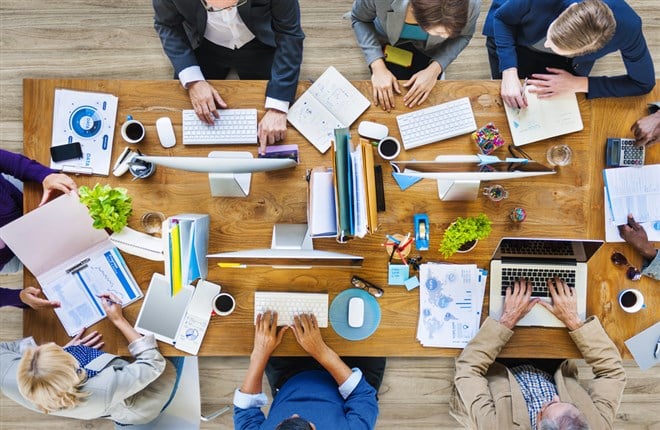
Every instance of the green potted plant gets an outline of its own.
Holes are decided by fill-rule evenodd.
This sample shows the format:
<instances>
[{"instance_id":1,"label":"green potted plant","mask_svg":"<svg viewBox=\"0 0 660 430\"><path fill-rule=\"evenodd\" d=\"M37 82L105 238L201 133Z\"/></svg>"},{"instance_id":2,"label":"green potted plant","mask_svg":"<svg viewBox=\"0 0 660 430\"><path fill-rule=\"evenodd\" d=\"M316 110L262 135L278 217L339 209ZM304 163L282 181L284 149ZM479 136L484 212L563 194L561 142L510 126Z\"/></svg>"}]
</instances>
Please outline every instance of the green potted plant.
<instances>
[{"instance_id":1,"label":"green potted plant","mask_svg":"<svg viewBox=\"0 0 660 430\"><path fill-rule=\"evenodd\" d=\"M475 217L458 218L445 230L439 251L447 258L459 251L467 251L473 248L478 240L487 238L491 231L491 227L492 223L488 217L482 213Z\"/></svg>"},{"instance_id":2,"label":"green potted plant","mask_svg":"<svg viewBox=\"0 0 660 430\"><path fill-rule=\"evenodd\" d=\"M113 188L109 185L102 186L98 183L92 188L85 186L79 187L79 194L80 200L88 209L89 213L93 220L93 227L99 229L105 229L113 232L117 232L121 230L127 225L128 219L132 213L132 200L125 188Z\"/></svg>"}]
</instances>

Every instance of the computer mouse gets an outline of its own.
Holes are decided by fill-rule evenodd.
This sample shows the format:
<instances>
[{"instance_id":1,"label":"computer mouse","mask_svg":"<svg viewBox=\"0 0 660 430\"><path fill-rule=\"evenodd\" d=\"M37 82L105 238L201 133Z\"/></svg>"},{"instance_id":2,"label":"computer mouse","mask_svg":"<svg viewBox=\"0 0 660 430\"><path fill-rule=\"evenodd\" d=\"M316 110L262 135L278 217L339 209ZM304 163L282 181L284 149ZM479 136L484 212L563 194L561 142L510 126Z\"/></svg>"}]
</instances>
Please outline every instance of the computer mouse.
<instances>
[{"instance_id":1,"label":"computer mouse","mask_svg":"<svg viewBox=\"0 0 660 430\"><path fill-rule=\"evenodd\" d=\"M364 322L364 300L359 297L353 297L349 300L348 307L348 325L354 328L358 328L362 326Z\"/></svg>"},{"instance_id":2,"label":"computer mouse","mask_svg":"<svg viewBox=\"0 0 660 430\"><path fill-rule=\"evenodd\" d=\"M176 142L174 131L170 117L160 117L156 122L156 126L157 132L161 145L165 148L170 148L175 146Z\"/></svg>"},{"instance_id":3,"label":"computer mouse","mask_svg":"<svg viewBox=\"0 0 660 430\"><path fill-rule=\"evenodd\" d=\"M358 134L363 137L369 139L376 140L378 141L388 136L389 132L388 127L384 125L373 122L367 121L361 121L358 128Z\"/></svg>"}]
</instances>

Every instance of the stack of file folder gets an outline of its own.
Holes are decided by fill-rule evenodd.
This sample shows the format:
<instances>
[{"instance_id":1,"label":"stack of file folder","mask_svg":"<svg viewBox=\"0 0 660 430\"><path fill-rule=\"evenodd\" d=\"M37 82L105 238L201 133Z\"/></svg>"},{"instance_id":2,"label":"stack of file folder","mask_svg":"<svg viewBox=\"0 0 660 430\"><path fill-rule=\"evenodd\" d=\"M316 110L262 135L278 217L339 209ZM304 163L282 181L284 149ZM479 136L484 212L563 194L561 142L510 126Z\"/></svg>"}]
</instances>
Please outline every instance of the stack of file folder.
<instances>
[{"instance_id":1,"label":"stack of file folder","mask_svg":"<svg viewBox=\"0 0 660 430\"><path fill-rule=\"evenodd\" d=\"M180 292L184 285L190 284L195 280L199 278L205 279L208 273L208 262L207 258L209 225L209 216L204 214L183 214L167 218L163 223L162 227L164 246L164 263L165 277L170 280L171 295L175 295Z\"/></svg>"},{"instance_id":2,"label":"stack of file folder","mask_svg":"<svg viewBox=\"0 0 660 430\"><path fill-rule=\"evenodd\" d=\"M427 263L420 265L419 273L420 277L420 307L417 338L424 347L434 347L464 348L471 339L475 336L479 329L481 319L487 272L472 264L463 265Z\"/></svg>"}]
</instances>

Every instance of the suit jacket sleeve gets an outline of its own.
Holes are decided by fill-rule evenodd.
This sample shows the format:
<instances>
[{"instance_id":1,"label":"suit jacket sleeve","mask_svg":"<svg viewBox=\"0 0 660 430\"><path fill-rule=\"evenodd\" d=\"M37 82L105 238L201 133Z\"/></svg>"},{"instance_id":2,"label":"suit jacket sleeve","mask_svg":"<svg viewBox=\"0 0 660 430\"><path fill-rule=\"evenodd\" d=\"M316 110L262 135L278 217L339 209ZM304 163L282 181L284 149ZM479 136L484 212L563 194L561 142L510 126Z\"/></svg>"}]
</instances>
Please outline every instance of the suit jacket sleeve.
<instances>
[{"instance_id":1,"label":"suit jacket sleeve","mask_svg":"<svg viewBox=\"0 0 660 430\"><path fill-rule=\"evenodd\" d=\"M302 60L304 34L300 22L300 12L298 0L271 0L271 7L272 27L274 34L276 47L271 72L271 77L266 90L266 97L292 102L295 98ZM253 8L256 8L256 3L253 3Z\"/></svg>"},{"instance_id":2,"label":"suit jacket sleeve","mask_svg":"<svg viewBox=\"0 0 660 430\"><path fill-rule=\"evenodd\" d=\"M475 420L478 428L491 428L497 422L495 410L495 403L488 386L488 382L485 376L489 368L501 350L513 335L513 331L508 329L492 318L488 317L477 334L468 344L456 360L456 371L454 380L455 386L471 418Z\"/></svg>"},{"instance_id":3,"label":"suit jacket sleeve","mask_svg":"<svg viewBox=\"0 0 660 430\"><path fill-rule=\"evenodd\" d=\"M500 72L513 67L517 67L516 40L517 27L526 15L530 13L532 6L529 0L508 0L495 12L493 19L493 29L496 46L496 51L499 59L500 67Z\"/></svg>"},{"instance_id":4,"label":"suit jacket sleeve","mask_svg":"<svg viewBox=\"0 0 660 430\"><path fill-rule=\"evenodd\" d=\"M619 406L626 382L625 372L622 366L622 360L618 350L605 331L596 317L590 317L582 327L569 333L572 339L580 351L585 361L592 369L594 377L590 385L589 394L594 405L608 425L600 428L611 428L615 418L615 414Z\"/></svg>"},{"instance_id":5,"label":"suit jacket sleeve","mask_svg":"<svg viewBox=\"0 0 660 430\"><path fill-rule=\"evenodd\" d=\"M447 40L435 49L436 52L432 52L429 56L441 66L443 71L447 68L468 45L473 36L476 29L476 23L480 12L481 0L471 0L469 5L468 14L468 21L459 36Z\"/></svg>"},{"instance_id":6,"label":"suit jacket sleeve","mask_svg":"<svg viewBox=\"0 0 660 430\"><path fill-rule=\"evenodd\" d=\"M160 38L165 53L170 60L174 69L176 75L187 67L197 65L197 61L192 47L184 27L184 17L180 13L172 0L152 0L153 6L155 12L154 19L154 27Z\"/></svg>"},{"instance_id":7,"label":"suit jacket sleeve","mask_svg":"<svg viewBox=\"0 0 660 430\"><path fill-rule=\"evenodd\" d=\"M352 9L351 14L352 26L358 45L362 51L368 66L376 60L385 57L380 43L377 37L374 22L377 16L377 9L376 0L355 0Z\"/></svg>"}]
</instances>

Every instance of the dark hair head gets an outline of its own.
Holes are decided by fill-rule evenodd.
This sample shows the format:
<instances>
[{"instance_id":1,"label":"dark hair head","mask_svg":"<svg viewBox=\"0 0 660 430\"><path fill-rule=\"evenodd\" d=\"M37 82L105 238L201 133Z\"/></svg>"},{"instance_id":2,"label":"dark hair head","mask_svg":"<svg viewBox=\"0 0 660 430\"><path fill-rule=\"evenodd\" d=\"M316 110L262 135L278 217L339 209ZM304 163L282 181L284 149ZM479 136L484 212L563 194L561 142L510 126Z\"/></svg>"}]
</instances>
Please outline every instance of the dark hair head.
<instances>
[{"instance_id":1,"label":"dark hair head","mask_svg":"<svg viewBox=\"0 0 660 430\"><path fill-rule=\"evenodd\" d=\"M276 430L312 430L312 427L309 421L306 420L297 416L291 417L284 420L274 429Z\"/></svg>"},{"instance_id":2,"label":"dark hair head","mask_svg":"<svg viewBox=\"0 0 660 430\"><path fill-rule=\"evenodd\" d=\"M458 36L466 25L468 20L468 16L469 0L410 0L410 3L414 17L420 27L426 30L441 26L453 37Z\"/></svg>"}]
</instances>

